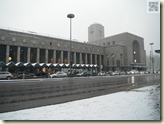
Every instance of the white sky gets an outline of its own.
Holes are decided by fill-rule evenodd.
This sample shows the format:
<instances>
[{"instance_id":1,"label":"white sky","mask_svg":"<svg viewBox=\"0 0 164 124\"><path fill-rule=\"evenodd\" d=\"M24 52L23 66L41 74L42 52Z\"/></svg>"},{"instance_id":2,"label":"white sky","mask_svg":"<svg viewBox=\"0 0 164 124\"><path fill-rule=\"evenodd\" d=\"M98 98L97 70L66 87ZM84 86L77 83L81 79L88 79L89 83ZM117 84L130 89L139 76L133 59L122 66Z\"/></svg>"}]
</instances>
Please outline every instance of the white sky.
<instances>
[{"instance_id":1,"label":"white sky","mask_svg":"<svg viewBox=\"0 0 164 124\"><path fill-rule=\"evenodd\" d=\"M76 39L80 42L88 41L88 28L91 24L96 22L102 24L105 28L105 37L124 32L128 32L139 36L144 38L145 44L145 49L149 56L151 47L150 47L149 43L153 42L154 44L153 46L154 50L160 49L160 13L147 13L147 0L87 0L0 0L0 28L11 28L35 32L52 35L63 38L69 38L70 25L70 21L67 17L67 14L71 13L75 14L75 18L72 21L72 39Z\"/></svg>"}]
</instances>

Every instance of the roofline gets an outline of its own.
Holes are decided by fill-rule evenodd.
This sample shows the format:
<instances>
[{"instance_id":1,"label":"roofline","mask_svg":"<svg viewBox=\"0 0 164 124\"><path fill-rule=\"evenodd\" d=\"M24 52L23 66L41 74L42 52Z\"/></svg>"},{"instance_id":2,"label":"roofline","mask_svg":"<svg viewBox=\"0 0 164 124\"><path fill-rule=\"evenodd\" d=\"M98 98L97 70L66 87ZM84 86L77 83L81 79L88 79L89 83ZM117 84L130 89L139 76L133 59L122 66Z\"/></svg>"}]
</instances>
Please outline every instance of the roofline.
<instances>
[{"instance_id":1,"label":"roofline","mask_svg":"<svg viewBox=\"0 0 164 124\"><path fill-rule=\"evenodd\" d=\"M132 35L139 38L143 39L145 39L141 37L131 33L127 32L122 32L124 33L121 33L109 36L98 40L88 42L91 43L92 43L102 40L106 39L105 40L109 38L110 38L121 35L127 34Z\"/></svg>"},{"instance_id":2,"label":"roofline","mask_svg":"<svg viewBox=\"0 0 164 124\"><path fill-rule=\"evenodd\" d=\"M29 35L31 35L35 37L35 36L40 37L44 38L42 37L46 38L50 38L58 40L67 41L65 42L70 42L70 40L69 39L59 38L54 37L47 35L47 36L43 34L44 35L40 34L36 34L38 33L36 32L33 33L37 33L35 34L28 32L23 31L25 32L21 31L23 32L19 31L17 31L8 29L4 29L0 28L0 30L11 32L15 33L19 33ZM82 42L76 41L71 40L71 42L82 44L92 45L93 46L100 47L100 45L95 44L91 44L88 42L84 42L86 43ZM101 47L103 47L102 45Z\"/></svg>"},{"instance_id":3,"label":"roofline","mask_svg":"<svg viewBox=\"0 0 164 124\"><path fill-rule=\"evenodd\" d=\"M115 37L115 36L127 34L132 35L136 37L138 37L142 39L145 39L137 35L127 32L122 32L124 33L121 33L113 35L106 37L105 38Z\"/></svg>"},{"instance_id":4,"label":"roofline","mask_svg":"<svg viewBox=\"0 0 164 124\"><path fill-rule=\"evenodd\" d=\"M95 25L102 25L100 26L105 27L100 23L95 22L95 23L92 24L88 27Z\"/></svg>"}]
</instances>

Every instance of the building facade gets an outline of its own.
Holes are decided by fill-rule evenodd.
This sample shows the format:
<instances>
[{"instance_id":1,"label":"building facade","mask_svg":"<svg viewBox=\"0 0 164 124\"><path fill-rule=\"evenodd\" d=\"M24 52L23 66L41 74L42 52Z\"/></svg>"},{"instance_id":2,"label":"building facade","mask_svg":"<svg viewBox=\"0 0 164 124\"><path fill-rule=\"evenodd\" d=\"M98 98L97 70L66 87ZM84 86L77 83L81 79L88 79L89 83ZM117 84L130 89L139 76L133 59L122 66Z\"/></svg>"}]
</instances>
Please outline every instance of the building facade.
<instances>
[{"instance_id":1,"label":"building facade","mask_svg":"<svg viewBox=\"0 0 164 124\"><path fill-rule=\"evenodd\" d=\"M106 47L104 49L105 52L104 53L105 58L104 62L107 70L113 70L111 71L118 70L122 70L127 71L133 69L131 68L136 68L139 70L145 70L146 66L146 52L144 49L144 40L143 38L127 32L105 38L103 39L97 40L89 43L94 44L95 44Z\"/></svg>"},{"instance_id":2,"label":"building facade","mask_svg":"<svg viewBox=\"0 0 164 124\"><path fill-rule=\"evenodd\" d=\"M16 63L20 62L25 63L29 62L30 63L53 63L66 64L70 64L70 59L73 64L96 64L98 68L98 71L104 70L107 71L123 70L126 71L130 70L134 68L140 70L146 70L146 53L144 49L144 40L143 38L127 32L104 38L104 27L99 24L92 24L88 29L88 36L89 40L87 43L83 43L75 41L72 41L64 39L45 36L34 33L14 31L5 29L0 29L0 62L2 61L5 63L13 62Z\"/></svg>"},{"instance_id":3,"label":"building facade","mask_svg":"<svg viewBox=\"0 0 164 124\"><path fill-rule=\"evenodd\" d=\"M20 62L27 63L25 62L36 63L62 63L66 64L70 63L70 59L72 60L74 64L95 64L99 66L103 64L104 60L104 47L101 47L97 45L87 44L89 43L83 43L72 41L71 42L68 40L50 37L33 34L14 31L2 29L0 29L0 61L7 63L11 61L15 63Z\"/></svg>"}]
</instances>

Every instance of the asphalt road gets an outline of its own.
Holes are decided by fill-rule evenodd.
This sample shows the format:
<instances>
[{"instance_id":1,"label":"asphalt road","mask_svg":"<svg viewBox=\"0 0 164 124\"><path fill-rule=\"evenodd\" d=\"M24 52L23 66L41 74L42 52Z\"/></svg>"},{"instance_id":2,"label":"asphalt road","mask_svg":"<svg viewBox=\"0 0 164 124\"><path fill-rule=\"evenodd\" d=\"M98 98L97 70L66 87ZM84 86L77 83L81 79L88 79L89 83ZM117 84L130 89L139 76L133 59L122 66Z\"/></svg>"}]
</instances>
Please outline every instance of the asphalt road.
<instances>
[{"instance_id":1,"label":"asphalt road","mask_svg":"<svg viewBox=\"0 0 164 124\"><path fill-rule=\"evenodd\" d=\"M5 112L30 108L48 105L61 103L65 102L70 101L87 98L96 96L103 95L120 91L129 90L133 89L134 88L160 83L160 75L158 74L146 74L142 75L138 74L140 75L136 75L114 76L104 76L82 77L65 78L41 79L31 79L9 80L0 80L0 113Z\"/></svg>"}]
</instances>

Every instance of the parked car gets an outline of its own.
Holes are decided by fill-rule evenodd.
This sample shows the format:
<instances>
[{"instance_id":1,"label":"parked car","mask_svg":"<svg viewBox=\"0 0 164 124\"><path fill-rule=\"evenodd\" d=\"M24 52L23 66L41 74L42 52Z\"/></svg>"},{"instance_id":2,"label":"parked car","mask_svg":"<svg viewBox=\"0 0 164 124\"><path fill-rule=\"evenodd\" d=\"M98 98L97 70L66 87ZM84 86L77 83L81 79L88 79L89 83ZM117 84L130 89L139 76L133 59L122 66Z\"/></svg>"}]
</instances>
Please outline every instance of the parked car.
<instances>
[{"instance_id":1,"label":"parked car","mask_svg":"<svg viewBox=\"0 0 164 124\"><path fill-rule=\"evenodd\" d=\"M121 70L120 75L125 75L126 74L123 70L122 72Z\"/></svg>"},{"instance_id":2,"label":"parked car","mask_svg":"<svg viewBox=\"0 0 164 124\"><path fill-rule=\"evenodd\" d=\"M40 72L38 73L37 74L36 72L35 77L40 78L48 78L49 77L48 73Z\"/></svg>"},{"instance_id":3,"label":"parked car","mask_svg":"<svg viewBox=\"0 0 164 124\"><path fill-rule=\"evenodd\" d=\"M0 72L0 79L8 79L8 80L14 77L13 76L10 72L5 71L1 71L3 72Z\"/></svg>"},{"instance_id":4,"label":"parked car","mask_svg":"<svg viewBox=\"0 0 164 124\"><path fill-rule=\"evenodd\" d=\"M22 72L19 72L16 78L23 79L24 78L25 79L34 78L36 76L32 73Z\"/></svg>"},{"instance_id":5,"label":"parked car","mask_svg":"<svg viewBox=\"0 0 164 124\"><path fill-rule=\"evenodd\" d=\"M73 70L69 71L71 70L68 70L67 75L69 77L75 77L78 73L74 68Z\"/></svg>"},{"instance_id":6,"label":"parked car","mask_svg":"<svg viewBox=\"0 0 164 124\"><path fill-rule=\"evenodd\" d=\"M105 74L112 75L113 71L109 71Z\"/></svg>"},{"instance_id":7,"label":"parked car","mask_svg":"<svg viewBox=\"0 0 164 124\"><path fill-rule=\"evenodd\" d=\"M129 74L139 74L139 71L137 70L132 70L127 73Z\"/></svg>"},{"instance_id":8,"label":"parked car","mask_svg":"<svg viewBox=\"0 0 164 124\"><path fill-rule=\"evenodd\" d=\"M90 76L91 75L89 71L84 71L82 72L77 74L78 77L86 76Z\"/></svg>"},{"instance_id":9,"label":"parked car","mask_svg":"<svg viewBox=\"0 0 164 124\"><path fill-rule=\"evenodd\" d=\"M142 74L145 74L145 71L141 71L138 73Z\"/></svg>"},{"instance_id":10,"label":"parked car","mask_svg":"<svg viewBox=\"0 0 164 124\"><path fill-rule=\"evenodd\" d=\"M65 72L59 71L55 73L50 75L50 78L56 78L67 77L67 74Z\"/></svg>"},{"instance_id":11,"label":"parked car","mask_svg":"<svg viewBox=\"0 0 164 124\"><path fill-rule=\"evenodd\" d=\"M112 75L114 76L115 75L120 75L120 72L119 71L115 71L110 74Z\"/></svg>"},{"instance_id":12,"label":"parked car","mask_svg":"<svg viewBox=\"0 0 164 124\"><path fill-rule=\"evenodd\" d=\"M105 76L106 74L106 73L102 71L98 73L98 76Z\"/></svg>"}]
</instances>

